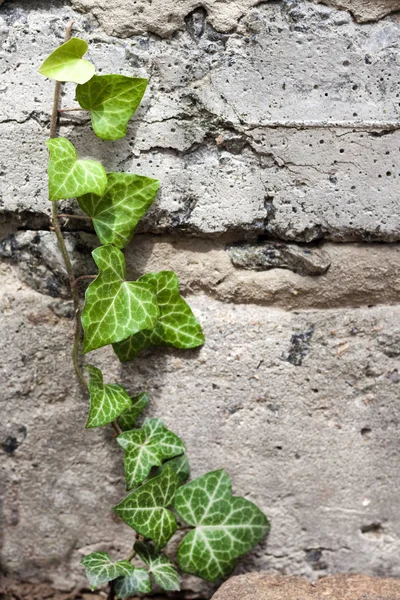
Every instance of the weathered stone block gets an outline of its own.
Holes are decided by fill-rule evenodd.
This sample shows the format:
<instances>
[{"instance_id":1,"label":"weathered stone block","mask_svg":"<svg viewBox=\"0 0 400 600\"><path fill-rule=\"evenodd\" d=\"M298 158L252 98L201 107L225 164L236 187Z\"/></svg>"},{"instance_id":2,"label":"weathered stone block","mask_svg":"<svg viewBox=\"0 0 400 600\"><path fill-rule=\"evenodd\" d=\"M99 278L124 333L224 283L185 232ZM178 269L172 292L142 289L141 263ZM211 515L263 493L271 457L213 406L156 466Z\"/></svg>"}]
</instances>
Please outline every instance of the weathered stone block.
<instances>
[{"instance_id":1,"label":"weathered stone block","mask_svg":"<svg viewBox=\"0 0 400 600\"><path fill-rule=\"evenodd\" d=\"M322 579L315 583L308 582L303 579L278 576L274 577L263 574L253 573L233 578L226 582L214 596L212 600L318 600L326 597L330 600L397 600L400 596L400 582L395 580L373 578L360 575L339 575Z\"/></svg>"},{"instance_id":2,"label":"weathered stone block","mask_svg":"<svg viewBox=\"0 0 400 600\"><path fill-rule=\"evenodd\" d=\"M108 381L120 381L132 393L147 389L151 400L148 415L157 415L186 440L194 477L208 469L224 467L231 474L235 491L258 503L272 520L271 535L239 566L310 576L351 569L372 574L399 576L399 517L397 509L399 469L397 445L399 358L392 351L399 339L399 307L286 312L263 306L222 304L203 296L188 298L206 331L207 343L201 351L187 352L159 350L130 364L120 365L109 349L94 352L88 359L104 370ZM1 292L1 338L6 349L1 358L1 380L8 383L1 426L4 534L3 563L8 572L28 579L47 580L64 589L85 582L78 562L84 553L99 549L125 555L132 541L129 529L112 517L111 507L124 496L122 454L112 439L112 428L84 431L87 402L76 385L70 362L72 321L64 317L64 302L31 290L15 278L12 268L3 266ZM185 589L201 590L192 580L185 583Z\"/></svg>"},{"instance_id":3,"label":"weathered stone block","mask_svg":"<svg viewBox=\"0 0 400 600\"><path fill-rule=\"evenodd\" d=\"M359 22L365 22L377 20L393 12L400 11L400 4L399 0L318 0L325 4L349 10Z\"/></svg>"},{"instance_id":4,"label":"weathered stone block","mask_svg":"<svg viewBox=\"0 0 400 600\"><path fill-rule=\"evenodd\" d=\"M400 30L400 25L395 19L361 26L352 21L348 13L305 1L265 3L244 15L236 31L223 36L210 26L200 10L184 30L166 41L147 34L127 40L107 37L97 26L90 12L82 16L60 3L49 9L35 4L27 12L25 4L19 0L5 5L0 14L3 62L1 131L4 147L0 168L0 212L19 215L24 226L39 216L43 227L50 209L46 197L46 156L45 145L53 86L35 71L42 60L61 40L66 20L77 17L90 43L89 57L104 71L152 77L142 107L128 129L127 139L105 144L93 135L87 116L63 115L60 134L71 138L81 155L102 159L108 170L128 170L160 178L162 185L158 200L142 230L192 232L202 235L229 233L247 237L263 234L279 239L306 242L319 239L395 241L400 239L400 223L398 213L399 177L396 160L399 145L397 87L393 72L399 59L396 45ZM66 86L63 106L74 104L73 86Z\"/></svg>"}]
</instances>

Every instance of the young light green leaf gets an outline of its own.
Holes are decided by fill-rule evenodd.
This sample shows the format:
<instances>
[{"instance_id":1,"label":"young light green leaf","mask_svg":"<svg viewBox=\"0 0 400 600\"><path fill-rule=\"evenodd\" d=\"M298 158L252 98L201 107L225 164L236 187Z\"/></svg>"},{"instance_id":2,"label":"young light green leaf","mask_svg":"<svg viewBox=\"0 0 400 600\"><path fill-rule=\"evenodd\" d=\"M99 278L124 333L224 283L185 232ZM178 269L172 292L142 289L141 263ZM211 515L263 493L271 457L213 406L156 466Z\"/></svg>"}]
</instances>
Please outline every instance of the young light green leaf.
<instances>
[{"instance_id":1,"label":"young light green leaf","mask_svg":"<svg viewBox=\"0 0 400 600\"><path fill-rule=\"evenodd\" d=\"M189 306L179 293L179 282L175 273L171 271L162 271L158 273L149 273L141 277L138 281L152 286L155 290L160 311L160 317L154 329L148 330L143 330L139 333L130 337L119 343L113 345L115 351L121 362L133 359L144 349L154 345L171 345L177 348L194 348L203 344L205 340L201 327Z\"/></svg>"},{"instance_id":2,"label":"young light green leaf","mask_svg":"<svg viewBox=\"0 0 400 600\"><path fill-rule=\"evenodd\" d=\"M122 413L118 419L118 424L123 431L131 430L135 425L138 417L143 411L146 407L148 403L148 397L147 393L141 393L133 398L131 407Z\"/></svg>"},{"instance_id":3,"label":"young light green leaf","mask_svg":"<svg viewBox=\"0 0 400 600\"><path fill-rule=\"evenodd\" d=\"M91 160L80 160L72 143L64 137L48 139L46 143L50 153L50 157L48 169L49 187L49 199L53 201L72 198L85 194L92 193L102 195L107 187L107 175L101 163Z\"/></svg>"},{"instance_id":4,"label":"young light green leaf","mask_svg":"<svg viewBox=\"0 0 400 600\"><path fill-rule=\"evenodd\" d=\"M117 384L104 384L101 370L91 365L86 365L85 368L88 372L90 377L89 383L90 407L86 428L98 427L112 422L128 408L131 407L132 400L123 387Z\"/></svg>"},{"instance_id":5,"label":"young light green leaf","mask_svg":"<svg viewBox=\"0 0 400 600\"><path fill-rule=\"evenodd\" d=\"M207 580L214 581L229 574L233 569L236 559L250 550L262 539L269 529L269 522L259 508L245 498L233 497L231 493L231 480L224 470L220 470L208 473L179 488L175 497L174 507L182 520L196 528L184 537L178 548L178 563L182 570Z\"/></svg>"},{"instance_id":6,"label":"young light green leaf","mask_svg":"<svg viewBox=\"0 0 400 600\"><path fill-rule=\"evenodd\" d=\"M63 44L53 51L42 64L38 72L51 79L63 82L71 81L80 84L84 84L93 77L95 70L94 65L81 57L88 51L88 46L87 41L74 37Z\"/></svg>"},{"instance_id":7,"label":"young light green leaf","mask_svg":"<svg viewBox=\"0 0 400 600\"><path fill-rule=\"evenodd\" d=\"M167 507L172 504L177 489L178 481L177 477L173 469L169 467L164 470L159 476L151 479L128 495L122 502L113 509L126 523L141 535L145 537L153 540L157 548L162 548L175 532L177 526L175 516Z\"/></svg>"},{"instance_id":8,"label":"young light green leaf","mask_svg":"<svg viewBox=\"0 0 400 600\"><path fill-rule=\"evenodd\" d=\"M85 569L87 578L92 590L96 589L106 583L115 579L120 576L127 576L135 569L129 561L123 560L113 563L107 553L103 552L94 552L82 558L81 563Z\"/></svg>"},{"instance_id":9,"label":"young light green leaf","mask_svg":"<svg viewBox=\"0 0 400 600\"><path fill-rule=\"evenodd\" d=\"M165 427L160 419L148 418L144 422L142 428L124 432L117 437L117 442L125 451L124 463L127 488L128 490L133 488L144 481L149 474L152 466L160 466L163 460L174 457L181 454L185 451L185 447L181 439Z\"/></svg>"},{"instance_id":10,"label":"young light green leaf","mask_svg":"<svg viewBox=\"0 0 400 600\"><path fill-rule=\"evenodd\" d=\"M108 173L108 184L103 196L88 194L78 198L79 205L86 214L92 218L95 230L102 244L112 244L122 249L131 239L136 226L154 200L159 187L159 181L147 177L126 173L115 173Z\"/></svg>"},{"instance_id":11,"label":"young light green leaf","mask_svg":"<svg viewBox=\"0 0 400 600\"><path fill-rule=\"evenodd\" d=\"M109 75L95 75L86 83L77 86L76 97L81 107L90 111L93 128L97 136L105 140L116 140L125 136L128 122L135 112L141 101L147 86L148 79L134 78L115 74Z\"/></svg>"},{"instance_id":12,"label":"young light green leaf","mask_svg":"<svg viewBox=\"0 0 400 600\"><path fill-rule=\"evenodd\" d=\"M98 348L119 341L143 329L151 328L156 324L159 314L157 300L152 287L144 282L129 282L125 280L126 271L124 254L114 246L103 246L92 251L92 255L99 270L99 276L87 287L85 304L82 314L82 322L84 333L83 354Z\"/></svg>"},{"instance_id":13,"label":"young light green leaf","mask_svg":"<svg viewBox=\"0 0 400 600\"><path fill-rule=\"evenodd\" d=\"M143 568L135 567L133 572L130 575L118 578L115 582L115 593L118 599L126 598L137 593L147 593L151 592L152 588L148 572Z\"/></svg>"},{"instance_id":14,"label":"young light green leaf","mask_svg":"<svg viewBox=\"0 0 400 600\"><path fill-rule=\"evenodd\" d=\"M149 568L149 572L153 577L156 583L166 591L179 591L181 578L176 568L170 559L163 554L156 551L153 546L147 543L137 542L134 547L134 548L139 556Z\"/></svg>"},{"instance_id":15,"label":"young light green leaf","mask_svg":"<svg viewBox=\"0 0 400 600\"><path fill-rule=\"evenodd\" d=\"M178 477L178 484L179 486L183 485L190 475L190 467L188 459L186 454L182 454L162 464L156 471L156 475L158 475L168 466L174 470Z\"/></svg>"}]
</instances>

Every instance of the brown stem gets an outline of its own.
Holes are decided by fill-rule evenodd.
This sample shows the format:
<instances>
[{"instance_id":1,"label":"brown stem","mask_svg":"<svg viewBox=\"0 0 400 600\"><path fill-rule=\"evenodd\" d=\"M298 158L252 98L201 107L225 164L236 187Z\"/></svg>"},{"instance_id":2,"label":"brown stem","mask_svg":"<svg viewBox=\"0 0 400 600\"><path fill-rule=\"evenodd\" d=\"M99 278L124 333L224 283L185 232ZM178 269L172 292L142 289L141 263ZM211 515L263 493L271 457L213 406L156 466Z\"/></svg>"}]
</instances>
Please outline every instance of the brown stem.
<instances>
[{"instance_id":1,"label":"brown stem","mask_svg":"<svg viewBox=\"0 0 400 600\"><path fill-rule=\"evenodd\" d=\"M63 213L58 213L57 216L59 218L71 219L84 220L92 220L92 217L91 217L84 215L78 215Z\"/></svg>"},{"instance_id":2,"label":"brown stem","mask_svg":"<svg viewBox=\"0 0 400 600\"><path fill-rule=\"evenodd\" d=\"M63 108L65 109L60 108L58 109L58 113L73 112L77 111L78 112L90 112L85 109L84 109L77 107L75 108Z\"/></svg>"},{"instance_id":3,"label":"brown stem","mask_svg":"<svg viewBox=\"0 0 400 600\"><path fill-rule=\"evenodd\" d=\"M52 111L50 125L50 138L54 138L57 136L58 120L58 108L60 101L61 86L61 82L56 81L54 92L53 106Z\"/></svg>"},{"instance_id":4,"label":"brown stem","mask_svg":"<svg viewBox=\"0 0 400 600\"><path fill-rule=\"evenodd\" d=\"M65 264L71 291L74 307L75 328L74 329L74 341L72 355L72 359L75 372L78 379L83 386L87 389L87 384L79 363L79 352L81 332L80 317L80 304L78 291L74 286L75 279L71 261L64 241L59 222L56 202L52 202L52 222L62 256ZM53 106L50 124L50 137L53 138L57 136L58 124L58 108L60 103L61 83L56 81L54 96ZM75 21L72 21L66 29L65 36L65 42L71 38L72 28Z\"/></svg>"},{"instance_id":5,"label":"brown stem","mask_svg":"<svg viewBox=\"0 0 400 600\"><path fill-rule=\"evenodd\" d=\"M113 428L117 435L117 436L121 434L122 432L122 430L118 424L116 420L115 420L111 422L111 424Z\"/></svg>"},{"instance_id":6,"label":"brown stem","mask_svg":"<svg viewBox=\"0 0 400 600\"><path fill-rule=\"evenodd\" d=\"M107 598L107 600L115 600L115 588L114 581L111 581L109 584L109 592Z\"/></svg>"},{"instance_id":7,"label":"brown stem","mask_svg":"<svg viewBox=\"0 0 400 600\"><path fill-rule=\"evenodd\" d=\"M98 276L96 275L82 275L75 279L73 283L73 287L76 288L79 282L88 279L94 279Z\"/></svg>"},{"instance_id":8,"label":"brown stem","mask_svg":"<svg viewBox=\"0 0 400 600\"><path fill-rule=\"evenodd\" d=\"M126 561L131 562L131 560L136 556L136 552L137 551L133 550L131 552L125 560L128 560Z\"/></svg>"}]
</instances>

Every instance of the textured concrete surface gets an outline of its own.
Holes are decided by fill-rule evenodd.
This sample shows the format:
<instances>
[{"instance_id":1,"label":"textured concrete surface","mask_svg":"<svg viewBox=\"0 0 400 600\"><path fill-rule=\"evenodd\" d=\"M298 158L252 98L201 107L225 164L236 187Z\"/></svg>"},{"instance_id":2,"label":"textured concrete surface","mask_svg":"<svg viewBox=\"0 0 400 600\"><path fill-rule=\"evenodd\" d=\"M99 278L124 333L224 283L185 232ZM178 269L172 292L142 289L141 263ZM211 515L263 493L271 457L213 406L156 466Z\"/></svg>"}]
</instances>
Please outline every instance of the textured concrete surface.
<instances>
[{"instance_id":1,"label":"textured concrete surface","mask_svg":"<svg viewBox=\"0 0 400 600\"><path fill-rule=\"evenodd\" d=\"M184 292L206 329L207 345L193 354L162 350L121 367L109 349L95 352L89 359L133 393L147 389L152 397L148 415L161 417L186 440L195 476L211 468L227 467L236 491L257 502L273 521L270 537L238 565L237 573L253 569L315 578L337 572L364 572L371 575L400 577L399 460L400 309L399 114L398 70L400 59L398 3L391 0L274 1L258 3L252 0L159 2L80 0L5 0L0 9L0 253L2 418L0 427L2 563L11 578L50 584L63 591L85 586L78 560L89 550L106 550L116 557L127 552L132 541L128 528L113 518L110 507L124 496L122 460L110 430L84 431L87 402L77 387L70 366L71 316L64 271L49 223L50 208L46 195L46 149L53 84L36 74L42 59L62 40L64 27L73 17L78 23L77 35L87 39L98 71L150 77L149 89L124 141L105 143L94 137L85 114L63 115L60 132L74 142L81 155L102 159L108 170L126 170L160 178L163 186L155 204L126 253L129 277L134 277L146 270L176 269ZM89 225L63 221L76 275L95 272L89 251L97 244ZM215 589L188 577L184 583L186 598L209 598ZM73 86L64 87L63 106L75 106ZM77 210L68 201L59 210Z\"/></svg>"},{"instance_id":2,"label":"textured concrete surface","mask_svg":"<svg viewBox=\"0 0 400 600\"><path fill-rule=\"evenodd\" d=\"M165 0L161 2L142 0L111 0L105 8L103 0L71 0L72 6L78 10L85 13L91 11L95 16L104 30L111 35L125 37L146 32L154 33L162 37L168 37L177 31L185 28L185 23L189 15L200 6L207 14L208 22L220 32L229 32L236 29L239 20L249 12L251 8L260 4L260 0L236 0L232 2L221 2L217 0L204 0L200 3L196 0ZM400 0L316 0L335 7L349 10L356 20L362 22L376 20L400 9ZM292 5L296 4L296 0L287 0L285 4Z\"/></svg>"},{"instance_id":3,"label":"textured concrete surface","mask_svg":"<svg viewBox=\"0 0 400 600\"><path fill-rule=\"evenodd\" d=\"M365 22L379 19L393 12L400 11L400 4L399 0L318 0L326 4L332 6L349 10L353 14L354 18L360 22Z\"/></svg>"},{"instance_id":4,"label":"textured concrete surface","mask_svg":"<svg viewBox=\"0 0 400 600\"><path fill-rule=\"evenodd\" d=\"M39 217L47 223L48 205L45 186L46 151L44 147L54 86L35 72L43 57L61 40L64 24L73 17L78 18L81 33L91 43L90 56L103 71L151 76L150 88L125 141L105 144L94 137L86 116L63 117L61 134L70 137L82 155L100 157L109 170L129 170L157 177L164 183L156 205L143 228L148 231L196 232L202 236L230 232L247 236L264 234L281 239L308 242L316 239L399 241L400 223L397 205L400 188L397 160L399 141L398 118L399 114L398 85L394 73L399 60L400 23L391 17L376 24L356 25L348 13L305 1L266 3L246 13L233 34L220 34L207 23L201 10L190 17L185 30L166 40L144 35L127 40L111 38L98 29L92 13L82 16L59 4L27 11L23 2L6 2L0 15L3 51L1 132L4 152L0 162L0 213L18 215L24 225ZM74 105L73 86L67 86L64 106Z\"/></svg>"},{"instance_id":5,"label":"textured concrete surface","mask_svg":"<svg viewBox=\"0 0 400 600\"><path fill-rule=\"evenodd\" d=\"M362 571L377 575L400 576L399 551L400 524L397 507L399 471L398 410L400 355L399 307L385 307L297 312L248 305L225 305L201 295L189 299L204 326L208 342L202 350L192 353L161 351L121 367L110 350L95 351L89 359L106 370L109 381L120 380L132 393L147 388L151 399L148 415L160 415L187 443L194 477L207 469L224 466L232 476L235 491L258 503L268 513L273 525L269 538L241 563L241 567L317 577L330 572ZM8 383L1 428L3 480L7 486L3 504L3 562L9 572L33 579L49 579L61 589L83 581L78 562L83 553L96 549L125 554L132 539L128 528L114 520L109 508L124 495L121 453L113 442L111 429L83 431L88 402L77 390L68 358L72 324L65 316L64 302L35 292L17 280L10 266L3 269L1 339L8 352L2 354L1 380ZM191 580L185 586L200 589Z\"/></svg>"},{"instance_id":6,"label":"textured concrete surface","mask_svg":"<svg viewBox=\"0 0 400 600\"><path fill-rule=\"evenodd\" d=\"M385 579L379 579L358 575L327 577L313 584L299 578L269 577L264 574L251 573L246 575L233 578L223 585L214 596L212 600L318 600L323 597L332 600L397 600L400 596L400 581Z\"/></svg>"}]
</instances>

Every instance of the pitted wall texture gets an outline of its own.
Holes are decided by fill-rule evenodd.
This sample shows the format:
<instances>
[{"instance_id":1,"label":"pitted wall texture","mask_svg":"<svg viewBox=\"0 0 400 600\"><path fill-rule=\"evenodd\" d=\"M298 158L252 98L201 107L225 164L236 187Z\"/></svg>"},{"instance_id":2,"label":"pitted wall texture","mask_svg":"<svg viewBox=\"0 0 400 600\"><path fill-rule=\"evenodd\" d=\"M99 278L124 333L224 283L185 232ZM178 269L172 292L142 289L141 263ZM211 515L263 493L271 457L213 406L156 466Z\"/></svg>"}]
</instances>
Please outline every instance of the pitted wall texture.
<instances>
[{"instance_id":1,"label":"pitted wall texture","mask_svg":"<svg viewBox=\"0 0 400 600\"><path fill-rule=\"evenodd\" d=\"M148 415L160 417L186 440L194 476L224 466L232 476L234 491L258 503L272 520L271 536L239 564L236 571L255 570L309 577L345 572L400 577L399 456L400 286L399 127L400 3L394 0L313 2L305 0L216 2L119 0L5 1L0 8L0 137L0 229L1 383L2 563L7 574L23 581L50 581L57 590L85 586L79 559L90 550L106 550L116 557L130 550L130 530L112 516L111 507L124 496L122 459L109 430L84 431L86 404L74 379L69 358L73 316L62 261L49 222L50 207L46 193L47 139L54 84L38 76L37 67L62 39L66 23L77 20L76 35L89 40L89 57L101 72L150 77L149 88L124 140L106 143L95 137L85 114L71 113L61 117L60 132L75 144L80 155L101 159L108 170L129 171L159 178L163 184L156 201L125 253L130 277L148 270L175 269L183 290L205 328L207 343L197 352L156 351L130 364L120 365L109 349L94 352L89 361L104 369L109 381L121 381L133 394L145 389L151 394ZM90 253L97 243L89 225L63 221L76 276L96 272ZM183 582L186 597L209 598L213 588L189 577ZM76 106L72 86L64 86L63 107ZM60 210L77 210L73 203L60 204Z\"/></svg>"}]
</instances>

